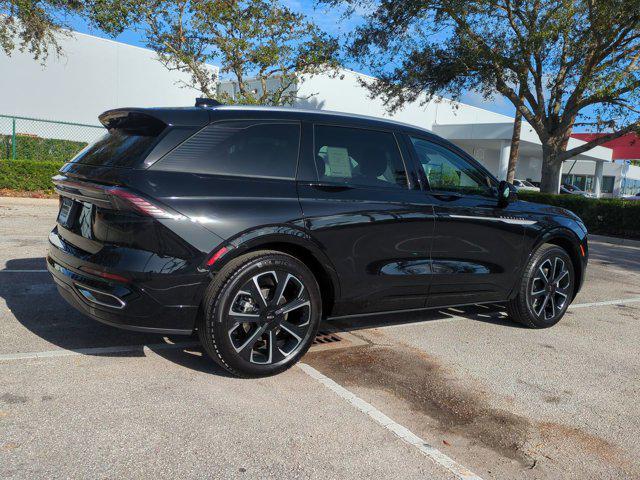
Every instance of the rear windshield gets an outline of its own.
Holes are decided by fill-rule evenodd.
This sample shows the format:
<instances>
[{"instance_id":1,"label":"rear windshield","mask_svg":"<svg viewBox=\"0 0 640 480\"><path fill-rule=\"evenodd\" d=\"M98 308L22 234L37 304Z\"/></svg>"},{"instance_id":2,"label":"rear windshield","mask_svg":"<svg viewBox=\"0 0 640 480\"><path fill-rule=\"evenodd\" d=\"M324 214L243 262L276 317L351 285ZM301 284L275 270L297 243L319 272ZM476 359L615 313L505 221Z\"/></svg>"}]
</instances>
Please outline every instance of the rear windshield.
<instances>
[{"instance_id":1,"label":"rear windshield","mask_svg":"<svg viewBox=\"0 0 640 480\"><path fill-rule=\"evenodd\" d=\"M96 142L83 150L71 160L71 163L76 163L100 166L121 167L133 167L141 163L158 139L158 135L148 135L137 133L133 133L119 129L112 129Z\"/></svg>"}]
</instances>

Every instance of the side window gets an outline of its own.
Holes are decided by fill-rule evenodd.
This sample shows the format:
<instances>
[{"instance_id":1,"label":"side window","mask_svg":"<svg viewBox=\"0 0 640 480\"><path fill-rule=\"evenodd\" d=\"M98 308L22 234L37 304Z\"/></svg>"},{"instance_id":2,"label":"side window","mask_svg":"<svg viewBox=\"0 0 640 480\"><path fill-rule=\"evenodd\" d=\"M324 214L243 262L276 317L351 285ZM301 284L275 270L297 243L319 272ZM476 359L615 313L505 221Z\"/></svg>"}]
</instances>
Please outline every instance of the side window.
<instances>
[{"instance_id":1,"label":"side window","mask_svg":"<svg viewBox=\"0 0 640 480\"><path fill-rule=\"evenodd\" d=\"M227 121L211 124L200 131L162 159L157 164L160 169L196 173L287 179L295 178L299 146L300 128L298 123L259 121Z\"/></svg>"},{"instance_id":2,"label":"side window","mask_svg":"<svg viewBox=\"0 0 640 480\"><path fill-rule=\"evenodd\" d=\"M419 161L429 182L430 189L435 190L487 195L492 194L491 188L495 182L483 172L458 155L444 147L429 141L414 137L410 137Z\"/></svg>"},{"instance_id":3,"label":"side window","mask_svg":"<svg viewBox=\"0 0 640 480\"><path fill-rule=\"evenodd\" d=\"M335 126L315 125L315 157L319 180L328 182L364 186L371 186L389 188L407 188L407 179L405 169L394 135L388 132Z\"/></svg>"}]
</instances>

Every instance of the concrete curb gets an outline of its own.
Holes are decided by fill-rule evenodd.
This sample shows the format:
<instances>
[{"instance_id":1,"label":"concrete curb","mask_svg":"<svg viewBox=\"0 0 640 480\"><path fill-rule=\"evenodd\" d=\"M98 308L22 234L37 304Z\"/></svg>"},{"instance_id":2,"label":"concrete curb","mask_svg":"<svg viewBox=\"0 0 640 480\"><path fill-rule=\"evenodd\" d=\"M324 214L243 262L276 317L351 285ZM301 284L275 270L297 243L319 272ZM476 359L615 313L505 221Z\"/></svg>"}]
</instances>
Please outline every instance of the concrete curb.
<instances>
[{"instance_id":1,"label":"concrete curb","mask_svg":"<svg viewBox=\"0 0 640 480\"><path fill-rule=\"evenodd\" d=\"M611 244L631 247L640 248L640 240L636 240L623 238L600 235L589 234L588 238L590 242L594 242L607 243Z\"/></svg>"}]
</instances>

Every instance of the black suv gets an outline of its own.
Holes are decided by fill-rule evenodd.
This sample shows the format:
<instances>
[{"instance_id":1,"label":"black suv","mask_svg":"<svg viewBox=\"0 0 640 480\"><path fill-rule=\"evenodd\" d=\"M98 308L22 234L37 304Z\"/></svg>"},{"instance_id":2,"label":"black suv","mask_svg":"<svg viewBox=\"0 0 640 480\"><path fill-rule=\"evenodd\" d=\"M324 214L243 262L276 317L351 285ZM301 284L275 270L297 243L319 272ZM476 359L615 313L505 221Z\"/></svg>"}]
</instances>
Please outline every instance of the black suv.
<instances>
[{"instance_id":1,"label":"black suv","mask_svg":"<svg viewBox=\"0 0 640 480\"><path fill-rule=\"evenodd\" d=\"M61 201L57 225L51 233L48 266L64 298L85 314L107 324L139 331L190 335L196 330L207 353L223 367L239 376L259 376L279 373L296 362L311 345L321 318L504 301L512 319L532 328L548 327L559 321L582 284L587 263L587 231L578 217L562 209L517 200L514 187L499 181L464 151L427 131L391 121L336 113L278 108L211 106L207 107L146 109L130 108L107 111L99 117L109 133L65 165L53 180Z\"/></svg>"}]
</instances>

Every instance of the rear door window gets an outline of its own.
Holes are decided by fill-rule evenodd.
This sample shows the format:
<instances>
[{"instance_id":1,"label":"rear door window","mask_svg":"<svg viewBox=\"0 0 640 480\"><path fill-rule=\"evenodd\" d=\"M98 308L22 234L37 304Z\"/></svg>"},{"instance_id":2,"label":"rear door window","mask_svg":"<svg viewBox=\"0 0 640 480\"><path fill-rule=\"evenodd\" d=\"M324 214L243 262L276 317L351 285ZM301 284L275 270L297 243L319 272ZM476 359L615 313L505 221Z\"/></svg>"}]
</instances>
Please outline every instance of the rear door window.
<instances>
[{"instance_id":1,"label":"rear door window","mask_svg":"<svg viewBox=\"0 0 640 480\"><path fill-rule=\"evenodd\" d=\"M391 188L407 188L407 178L405 169L395 137L392 133L388 132L338 126L316 125L314 138L315 148L315 160L319 180L323 182L340 183L352 185Z\"/></svg>"},{"instance_id":2,"label":"rear door window","mask_svg":"<svg viewBox=\"0 0 640 480\"><path fill-rule=\"evenodd\" d=\"M300 126L298 122L267 121L253 121L227 121L217 122L206 127L186 141L158 162L153 168L175 171L208 174L285 179L295 179L300 137Z\"/></svg>"}]
</instances>

